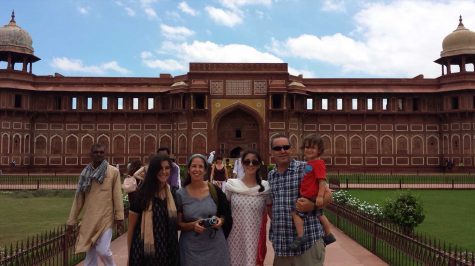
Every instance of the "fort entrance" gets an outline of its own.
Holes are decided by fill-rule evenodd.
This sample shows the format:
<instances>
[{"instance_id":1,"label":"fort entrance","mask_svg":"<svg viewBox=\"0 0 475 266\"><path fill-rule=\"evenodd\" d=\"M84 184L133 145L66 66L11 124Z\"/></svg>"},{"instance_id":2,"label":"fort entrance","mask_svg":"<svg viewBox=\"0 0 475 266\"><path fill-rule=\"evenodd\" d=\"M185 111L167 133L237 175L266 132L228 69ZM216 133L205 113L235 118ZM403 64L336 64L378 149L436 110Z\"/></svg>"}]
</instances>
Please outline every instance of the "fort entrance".
<instances>
[{"instance_id":1,"label":"fort entrance","mask_svg":"<svg viewBox=\"0 0 475 266\"><path fill-rule=\"evenodd\" d=\"M260 148L259 123L251 112L240 106L221 115L216 121L217 139L216 140L217 146L216 151L224 157L236 158L239 157L240 151L250 149L258 150Z\"/></svg>"}]
</instances>

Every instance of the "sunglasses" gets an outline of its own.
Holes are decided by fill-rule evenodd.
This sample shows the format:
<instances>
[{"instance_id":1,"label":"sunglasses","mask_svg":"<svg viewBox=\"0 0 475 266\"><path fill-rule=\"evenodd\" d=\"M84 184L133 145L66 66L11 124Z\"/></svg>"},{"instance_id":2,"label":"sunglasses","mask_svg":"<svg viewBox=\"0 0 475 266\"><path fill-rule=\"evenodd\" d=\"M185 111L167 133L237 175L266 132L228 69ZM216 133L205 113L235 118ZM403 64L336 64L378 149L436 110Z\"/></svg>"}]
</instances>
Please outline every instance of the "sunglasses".
<instances>
[{"instance_id":1,"label":"sunglasses","mask_svg":"<svg viewBox=\"0 0 475 266\"><path fill-rule=\"evenodd\" d=\"M243 165L247 166L251 165L251 162L253 166L257 166L261 164L260 163L259 161L254 159L255 160L251 160L247 159L242 162L243 164Z\"/></svg>"},{"instance_id":2,"label":"sunglasses","mask_svg":"<svg viewBox=\"0 0 475 266\"><path fill-rule=\"evenodd\" d=\"M289 145L285 145L281 146L273 146L271 149L275 151L281 151L283 149L285 151L289 150L292 147Z\"/></svg>"}]
</instances>

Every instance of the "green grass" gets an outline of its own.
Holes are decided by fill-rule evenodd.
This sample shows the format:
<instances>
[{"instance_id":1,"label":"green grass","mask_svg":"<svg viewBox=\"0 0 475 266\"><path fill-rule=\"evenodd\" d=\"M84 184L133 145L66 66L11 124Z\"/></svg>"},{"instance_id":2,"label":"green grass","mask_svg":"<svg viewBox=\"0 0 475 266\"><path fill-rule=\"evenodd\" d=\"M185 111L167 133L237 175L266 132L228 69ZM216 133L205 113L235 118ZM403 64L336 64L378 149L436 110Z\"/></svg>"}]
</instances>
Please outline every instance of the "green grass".
<instances>
[{"instance_id":1,"label":"green grass","mask_svg":"<svg viewBox=\"0 0 475 266\"><path fill-rule=\"evenodd\" d=\"M0 248L18 240L23 240L30 236L53 229L66 223L74 196L74 191L40 191L22 191L12 192L0 191Z\"/></svg>"},{"instance_id":2,"label":"green grass","mask_svg":"<svg viewBox=\"0 0 475 266\"><path fill-rule=\"evenodd\" d=\"M415 229L420 233L426 233L429 235L467 249L475 251L475 228L474 224L475 218L475 191L471 190L410 190L413 194L418 196L422 200L425 216L424 222ZM402 190L353 190L349 190L350 194L360 199L368 202L382 204L386 198L395 198Z\"/></svg>"}]
</instances>

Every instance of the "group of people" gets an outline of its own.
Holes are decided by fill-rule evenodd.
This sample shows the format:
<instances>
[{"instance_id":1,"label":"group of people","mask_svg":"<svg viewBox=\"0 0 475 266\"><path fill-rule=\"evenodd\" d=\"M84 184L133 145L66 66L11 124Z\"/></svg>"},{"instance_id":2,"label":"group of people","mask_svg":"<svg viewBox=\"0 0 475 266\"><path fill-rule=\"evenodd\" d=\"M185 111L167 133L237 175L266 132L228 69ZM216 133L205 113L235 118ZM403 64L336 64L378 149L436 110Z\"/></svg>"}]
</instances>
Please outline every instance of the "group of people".
<instances>
[{"instance_id":1,"label":"group of people","mask_svg":"<svg viewBox=\"0 0 475 266\"><path fill-rule=\"evenodd\" d=\"M312 136L305 139L302 147L308 163L292 159L290 142L286 136L278 134L271 139L271 152L277 166L267 176L268 181L264 180L259 170L263 163L259 152L250 150L244 151L239 159L243 173L241 178L228 178L220 155L216 156L216 163L211 166L206 157L200 154L194 154L188 159L184 183L175 182L172 176L176 174L176 164L170 159L168 150L151 157L147 166L143 166L138 162L131 164L127 172L140 180L137 189L129 199L130 203L127 242L129 252L128 265L264 265L267 218L271 221L269 236L275 252L274 265L323 265L325 254L325 245L335 241L327 220L321 210L331 199L331 193L325 181L326 175L325 163L319 158L323 151L323 142L319 136ZM113 224L121 225L124 218L119 171L104 159L104 147L96 143L91 149L92 162L82 171L68 223L71 227L76 223L80 210L84 209L75 252L86 252L85 265L97 265L98 257L107 265L114 265L110 246ZM213 178L209 182L207 176L210 171Z\"/></svg>"}]
</instances>

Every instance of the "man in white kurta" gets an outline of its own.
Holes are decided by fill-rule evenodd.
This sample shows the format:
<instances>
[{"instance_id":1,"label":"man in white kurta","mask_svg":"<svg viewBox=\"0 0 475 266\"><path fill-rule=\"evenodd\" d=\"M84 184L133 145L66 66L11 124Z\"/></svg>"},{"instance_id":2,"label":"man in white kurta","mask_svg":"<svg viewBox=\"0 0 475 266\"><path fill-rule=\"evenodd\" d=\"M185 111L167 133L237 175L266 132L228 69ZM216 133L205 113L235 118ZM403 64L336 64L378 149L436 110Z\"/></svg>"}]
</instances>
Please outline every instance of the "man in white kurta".
<instances>
[{"instance_id":1,"label":"man in white kurta","mask_svg":"<svg viewBox=\"0 0 475 266\"><path fill-rule=\"evenodd\" d=\"M83 170L67 223L69 230L77 222L79 214L83 209L83 214L80 224L79 233L76 242L75 253L86 252L85 266L98 265L98 258L99 256L106 266L115 265L110 249L110 245L112 234L112 227L115 222L122 230L124 215L121 182L119 172L117 168L108 164L104 159L104 146L96 144L91 147L91 156L92 162ZM93 176L101 167L103 168L101 173L89 178L87 176ZM85 170L90 168L90 172Z\"/></svg>"}]
</instances>

